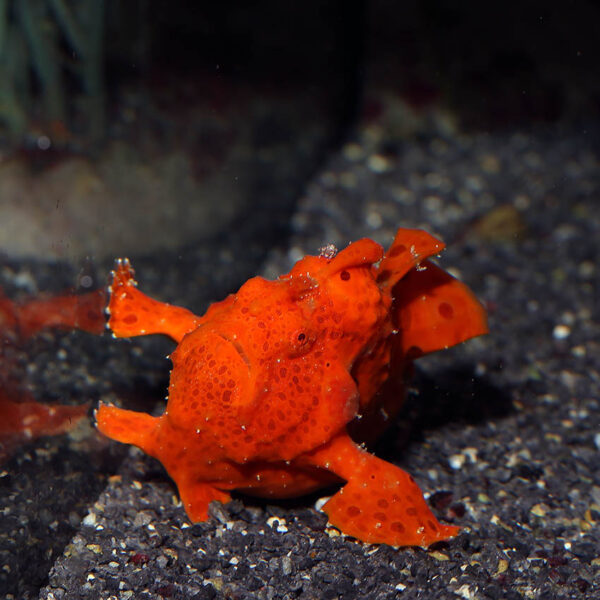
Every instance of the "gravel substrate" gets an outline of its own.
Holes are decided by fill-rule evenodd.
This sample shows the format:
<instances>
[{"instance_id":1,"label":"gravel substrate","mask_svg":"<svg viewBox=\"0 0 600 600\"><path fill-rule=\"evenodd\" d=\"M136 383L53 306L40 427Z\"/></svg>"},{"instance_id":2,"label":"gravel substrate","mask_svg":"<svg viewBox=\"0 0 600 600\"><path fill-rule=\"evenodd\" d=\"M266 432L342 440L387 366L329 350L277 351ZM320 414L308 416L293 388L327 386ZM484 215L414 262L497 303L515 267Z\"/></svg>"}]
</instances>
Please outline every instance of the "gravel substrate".
<instances>
[{"instance_id":1,"label":"gravel substrate","mask_svg":"<svg viewBox=\"0 0 600 600\"><path fill-rule=\"evenodd\" d=\"M472 287L489 309L491 335L421 361L402 419L378 447L378 454L410 471L427 494L438 515L463 527L457 538L428 550L367 545L340 535L314 507L316 497L272 506L241 497L226 506L215 505L208 523L189 524L174 487L159 464L132 448L121 463L118 446L112 443L112 470L98 463L70 478L70 467L53 489L60 497L84 490L71 510L70 539L53 564L41 599L316 598L558 599L600 597L600 308L598 304L600 233L598 148L590 143L600 131L565 128L511 134L460 135L449 132L428 134L405 144L389 145L383 132L360 130L313 180L293 219L294 232L287 252L273 252L261 272L275 275L305 253L315 253L325 242L342 246L365 235L388 245L398 226L426 228L449 244L440 262ZM135 353L118 376L119 381L136 368L149 373L161 364L162 373L132 382L129 392L156 393L170 366L157 358L143 364L139 351L156 352L156 345L110 341L97 352ZM155 295L168 300L181 295L171 274L159 293L161 273L182 267L157 258L143 270ZM5 464L1 483L21 477L21 461ZM33 588L14 584L8 598L33 598ZM203 265L185 261L185 276L192 282ZM104 357L104 382L110 381L115 364ZM211 261L215 272L227 267L219 253ZM64 530L61 521L47 532ZM31 462L43 460L32 450ZM115 391L100 390L103 399Z\"/></svg>"}]
</instances>

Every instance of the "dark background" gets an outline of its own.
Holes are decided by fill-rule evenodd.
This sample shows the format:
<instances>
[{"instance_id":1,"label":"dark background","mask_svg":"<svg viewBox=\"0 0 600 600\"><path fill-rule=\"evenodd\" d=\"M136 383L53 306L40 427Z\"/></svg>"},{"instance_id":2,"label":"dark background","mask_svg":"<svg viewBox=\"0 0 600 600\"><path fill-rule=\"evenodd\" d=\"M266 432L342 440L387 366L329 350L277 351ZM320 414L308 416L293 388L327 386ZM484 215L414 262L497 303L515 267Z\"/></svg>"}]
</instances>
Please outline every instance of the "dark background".
<instances>
[{"instance_id":1,"label":"dark background","mask_svg":"<svg viewBox=\"0 0 600 600\"><path fill-rule=\"evenodd\" d=\"M399 226L428 228L448 243L442 266L455 268L488 307L492 335L420 363L404 414L376 452L412 472L440 516L464 527L458 538L429 551L368 546L333 534L310 498L272 506L244 498L216 511L212 520L190 527L169 478L157 463L87 430L82 434L26 442L0 469L0 596L19 598L108 598L127 593L136 598L510 598L590 598L599 593L600 535L598 308L600 240L598 155L600 95L597 31L600 15L597 3L390 1L228 2L107 1L97 89L88 89L79 69L82 62L48 2L37 0L40 22L54 32L60 85L66 99L61 123L48 113L47 94L33 56L15 80L24 119L16 129L0 118L1 182L19 173L17 202L0 195L0 229L29 195L24 226L31 227L33 244L17 252L21 230L0 248L2 288L15 299L76 286L84 272L101 288L115 257L127 254L133 261L142 289L154 297L187 306L199 314L256 273L277 276L302 254L369 235L386 246ZM162 410L172 347L163 340L145 339L123 342L75 333L46 332L19 349L18 375L39 402L113 402L137 410ZM56 201L45 182L72 160L103 182L111 179L103 165L118 142L124 175L111 189L121 191L140 173L153 177L174 152L187 157L195 190L179 205L177 186L134 209L128 195L78 213ZM68 253L53 255L39 242L48 225L47 197L61 221L73 223L60 240L72 242ZM193 203L207 207L205 229L184 233ZM15 2L9 2L6 20L22 36ZM68 171L52 193L60 199L75 179ZM167 224L158 210L171 205L177 218ZM215 209L230 204L226 219L210 219ZM285 519L287 533L278 532L271 518ZM208 184L216 178L227 183L224 192ZM567 325L570 335L561 339L554 328Z\"/></svg>"}]
</instances>

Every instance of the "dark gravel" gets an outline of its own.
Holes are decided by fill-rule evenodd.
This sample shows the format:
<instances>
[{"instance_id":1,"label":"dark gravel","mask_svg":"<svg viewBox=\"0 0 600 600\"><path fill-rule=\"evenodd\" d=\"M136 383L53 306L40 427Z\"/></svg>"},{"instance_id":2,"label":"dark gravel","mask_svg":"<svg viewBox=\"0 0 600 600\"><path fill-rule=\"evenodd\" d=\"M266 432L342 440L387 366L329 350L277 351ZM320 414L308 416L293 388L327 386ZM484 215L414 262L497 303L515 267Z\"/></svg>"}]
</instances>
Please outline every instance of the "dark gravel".
<instances>
[{"instance_id":1,"label":"dark gravel","mask_svg":"<svg viewBox=\"0 0 600 600\"><path fill-rule=\"evenodd\" d=\"M383 134L366 136L364 128L334 156L309 187L293 219L294 234L286 252L273 252L261 271L275 275L306 251L313 253L327 241L340 246L365 235L388 245L397 226L425 227L449 243L441 262L468 283L489 307L491 335L419 362L419 368L401 420L379 446L377 453L407 469L423 487L438 514L464 527L456 539L426 551L366 545L339 535L313 507L316 498L271 505L239 497L227 506L215 505L209 522L190 525L171 482L159 465L136 450L124 451L115 444L88 441L87 455L106 457L85 467L68 446L51 453L52 441L39 442L28 454L4 466L0 481L8 491L0 528L27 533L17 544L40 540L38 556L29 554L38 582L53 562L41 599L175 598L334 598L543 599L592 598L600 595L600 410L598 267L600 231L599 195L598 128L537 130L512 134L466 135L435 131L393 148ZM104 399L122 395L132 407L141 393L160 399L168 367L162 347L144 342L111 342L95 351L103 356L103 387L115 376L123 388L99 387L98 395ZM178 269L158 258L139 271L143 287L168 300L180 295L173 273L159 285L164 269ZM50 523L45 522L38 503L28 508L27 471L34 469L39 481L47 482L48 464L55 464L52 487L40 500L49 503ZM9 598L34 598L35 580L29 586L12 580ZM186 262L184 275L191 280L205 272L207 263ZM52 542L23 522L33 514ZM220 273L226 264L219 253L209 263L211 272ZM71 498L68 510L54 510L53 498ZM4 572L19 568L6 559ZM74 334L66 345L80 343Z\"/></svg>"}]
</instances>

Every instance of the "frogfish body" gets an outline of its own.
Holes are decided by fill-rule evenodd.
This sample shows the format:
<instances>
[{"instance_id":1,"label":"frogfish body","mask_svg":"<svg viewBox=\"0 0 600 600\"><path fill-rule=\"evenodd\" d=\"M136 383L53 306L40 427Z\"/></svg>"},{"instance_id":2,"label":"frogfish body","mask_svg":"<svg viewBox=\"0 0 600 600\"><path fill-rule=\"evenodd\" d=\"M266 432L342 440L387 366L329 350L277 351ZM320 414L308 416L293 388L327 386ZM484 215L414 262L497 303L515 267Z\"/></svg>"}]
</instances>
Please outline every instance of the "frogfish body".
<instances>
[{"instance_id":1,"label":"frogfish body","mask_svg":"<svg viewBox=\"0 0 600 600\"><path fill-rule=\"evenodd\" d=\"M487 332L485 310L466 286L426 259L441 252L445 244L423 231L400 228L388 252L371 239L361 239L338 253L328 248L318 256L307 256L275 281L253 277L236 293L211 306L201 318L183 308L155 301L138 290L128 260L118 260L110 290L109 327L117 338L159 333L168 335L179 344L171 356L173 364L166 410L160 418L101 404L96 414L98 430L115 440L136 445L162 462L177 486L191 521L207 520L210 501L228 502L232 489L263 497L283 498L302 495L339 481L345 485L322 506L332 524L343 532L366 542L424 546L454 536L459 528L440 523L429 509L417 484L405 471L366 452L361 442L375 440L399 412L404 396L404 382L414 359Z\"/></svg>"}]
</instances>

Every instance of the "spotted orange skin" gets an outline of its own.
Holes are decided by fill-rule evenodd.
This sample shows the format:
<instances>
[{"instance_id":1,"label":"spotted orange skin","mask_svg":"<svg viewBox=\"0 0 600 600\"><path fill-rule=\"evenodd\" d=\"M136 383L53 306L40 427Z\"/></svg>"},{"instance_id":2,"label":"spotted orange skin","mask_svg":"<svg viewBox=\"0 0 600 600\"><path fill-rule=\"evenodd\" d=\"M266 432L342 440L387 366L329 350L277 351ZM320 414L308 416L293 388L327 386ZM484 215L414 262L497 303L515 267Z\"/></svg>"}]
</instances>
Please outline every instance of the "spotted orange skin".
<instances>
[{"instance_id":1,"label":"spotted orange skin","mask_svg":"<svg viewBox=\"0 0 600 600\"><path fill-rule=\"evenodd\" d=\"M370 239L359 240L335 255L330 252L303 258L288 273L271 282L258 276L245 283L237 293L211 306L203 317L145 296L136 287L128 261L118 261L111 288L109 327L117 337L161 333L171 336L179 344L171 356L173 364L167 408L160 418L104 405L97 410L97 425L101 432L121 442L134 444L161 461L177 484L188 515L192 521L206 520L210 500L228 501L231 489L266 497L298 496L335 482L346 483L323 507L331 523L350 535L367 542L424 546L455 535L457 527L440 524L431 512L414 480L401 469L368 453L355 442L376 439L400 409L404 394L404 381L413 358L487 332L485 312L470 290L426 259L444 249L443 243L421 230L400 229L388 252Z\"/></svg>"}]
</instances>

